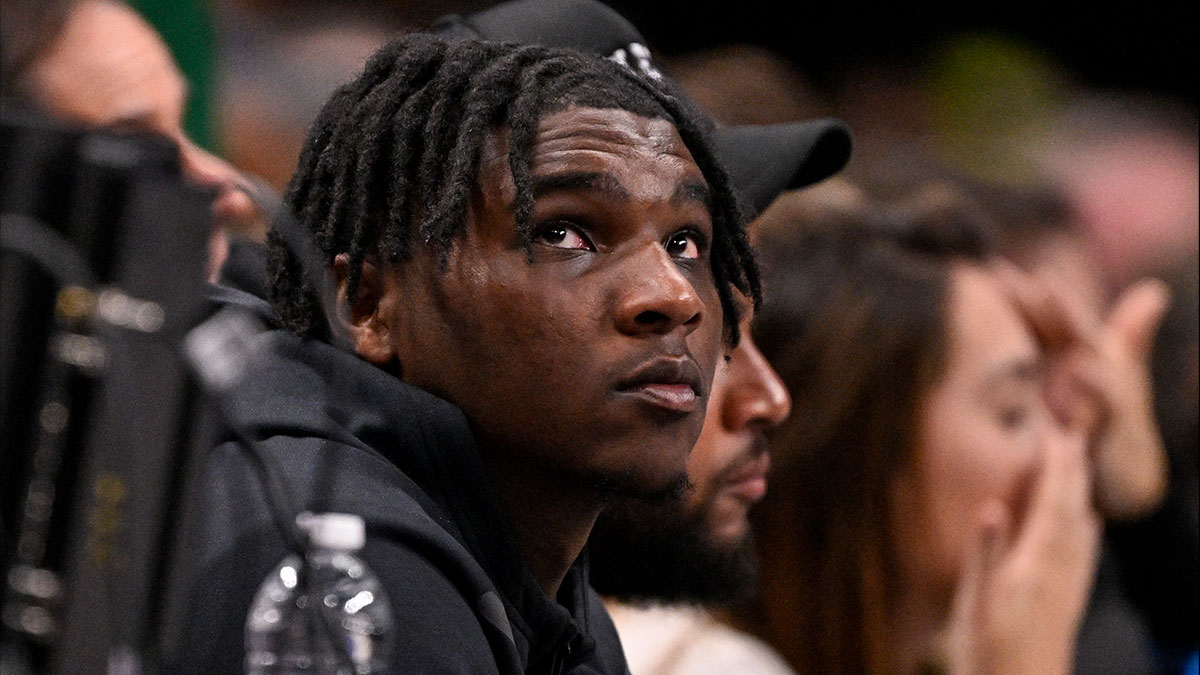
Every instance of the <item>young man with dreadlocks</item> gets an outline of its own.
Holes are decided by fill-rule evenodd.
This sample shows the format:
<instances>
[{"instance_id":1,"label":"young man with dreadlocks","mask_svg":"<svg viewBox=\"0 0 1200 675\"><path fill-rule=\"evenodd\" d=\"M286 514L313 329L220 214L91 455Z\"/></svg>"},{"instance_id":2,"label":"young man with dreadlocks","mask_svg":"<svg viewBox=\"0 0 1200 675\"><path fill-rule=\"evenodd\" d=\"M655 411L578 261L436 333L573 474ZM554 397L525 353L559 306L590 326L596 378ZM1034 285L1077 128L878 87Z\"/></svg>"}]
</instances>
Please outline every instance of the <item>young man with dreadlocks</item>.
<instances>
[{"instance_id":1,"label":"young man with dreadlocks","mask_svg":"<svg viewBox=\"0 0 1200 675\"><path fill-rule=\"evenodd\" d=\"M597 518L587 546L593 587L602 594L619 633L633 675L660 673L752 673L759 675L792 673L782 658L762 642L719 621L712 612L756 593L757 569L748 511L766 494L768 463L767 434L789 416L790 398L778 375L759 351L750 334L753 313L747 298L739 343L717 367L709 392L705 425L687 460L688 488L674 500L614 499ZM849 131L837 120L822 119L788 124L717 128L712 137L715 148L748 212L762 210L784 190L811 185L838 171L850 157ZM620 14L595 0L511 0L465 17L445 17L438 22L444 33L570 47L608 56L650 76L669 77L653 60L644 36Z\"/></svg>"},{"instance_id":2,"label":"young man with dreadlocks","mask_svg":"<svg viewBox=\"0 0 1200 675\"><path fill-rule=\"evenodd\" d=\"M390 672L506 673L627 671L616 633L589 581L584 546L595 518L609 500L619 496L664 497L686 484L685 461L700 431L716 362L738 341L738 297L759 298L758 276L731 184L707 147L704 118L660 83L603 58L549 48L410 36L386 44L368 63L360 77L335 93L313 126L286 197L302 237L281 220L272 236L272 306L285 327L267 333L227 407L232 441L218 447L207 466L203 556L177 664L211 673L240 668L243 623L256 587L289 549L269 497L282 491L297 510L357 513L366 520L368 536L362 555L381 579L396 617ZM330 276L329 293L305 261L311 256ZM266 490L256 467L267 467L277 490Z\"/></svg>"}]
</instances>

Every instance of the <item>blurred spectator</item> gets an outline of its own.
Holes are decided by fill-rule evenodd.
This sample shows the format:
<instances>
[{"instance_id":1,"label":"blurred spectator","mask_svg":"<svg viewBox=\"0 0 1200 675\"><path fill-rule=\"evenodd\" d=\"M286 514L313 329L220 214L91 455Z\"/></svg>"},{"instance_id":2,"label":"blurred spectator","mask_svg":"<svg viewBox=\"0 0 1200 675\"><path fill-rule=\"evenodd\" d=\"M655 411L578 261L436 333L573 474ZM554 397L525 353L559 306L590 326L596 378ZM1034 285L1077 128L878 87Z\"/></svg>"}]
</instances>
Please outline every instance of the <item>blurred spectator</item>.
<instances>
[{"instance_id":1,"label":"blurred spectator","mask_svg":"<svg viewBox=\"0 0 1200 675\"><path fill-rule=\"evenodd\" d=\"M1114 443L1148 432L1143 417L1121 415L1124 387L1068 395L1060 372L1082 377L1076 358L1093 351L1099 334L1075 322L1032 277L990 263L986 208L949 189L937 189L884 218L851 189L835 186L777 206L763 215L764 268L771 295L755 333L796 400L796 414L782 428L774 448L783 465L756 524L763 537L763 589L757 615L747 619L802 672L913 672L921 663L958 669L969 663L1033 663L1032 672L1069 672L1097 557L1099 520L1090 510L1082 442L1059 426L1087 425L1092 455L1102 457ZM1115 650L1106 664L1126 673L1148 666L1146 654ZM1152 335L1162 297L1138 299L1141 325ZM1096 413L1119 416L1130 435L1105 433ZM1006 361L1006 375L983 375ZM1142 499L1156 501L1153 485Z\"/></svg>"},{"instance_id":2,"label":"blurred spectator","mask_svg":"<svg viewBox=\"0 0 1200 675\"><path fill-rule=\"evenodd\" d=\"M394 24L368 21L365 11L344 11L335 17L303 8L285 13L237 3L227 3L218 15L222 34L219 118L230 161L243 170L260 176L278 190L282 190L291 176L308 129L321 106L338 86L356 76L370 55L395 31Z\"/></svg>"},{"instance_id":3,"label":"blurred spectator","mask_svg":"<svg viewBox=\"0 0 1200 675\"><path fill-rule=\"evenodd\" d=\"M1188 335L1194 345L1196 327L1184 328L1189 316L1195 324L1196 299L1188 288L1186 263L1172 276L1169 286L1149 277L1130 284L1111 302L1108 280L1072 205L1054 190L1045 188L1020 189L975 183L968 187L993 215L999 253L1017 262L1055 295L1074 322L1091 327L1099 337L1097 354L1103 366L1093 369L1091 386L1115 388L1122 405L1100 430L1111 438L1095 453L1097 498L1107 519L1105 544L1096 584L1079 636L1076 673L1109 673L1117 662L1128 672L1174 672L1174 662L1196 645L1197 607L1195 601L1200 574L1195 425L1195 388L1187 399ZM1173 296L1162 328L1155 332L1167 295Z\"/></svg>"},{"instance_id":4,"label":"blurred spectator","mask_svg":"<svg viewBox=\"0 0 1200 675\"><path fill-rule=\"evenodd\" d=\"M717 617L722 608L756 593L757 562L747 513L765 494L769 465L767 434L787 417L791 403L782 382L756 347L750 334L751 312L742 323L743 338L725 363L718 364L701 434L687 461L689 488L682 500L656 504L624 499L609 506L598 519L589 540L594 587L602 594L619 632L631 671L637 675L696 675L701 673L762 675L791 673L778 655L756 639L735 630Z\"/></svg>"},{"instance_id":5,"label":"blurred spectator","mask_svg":"<svg viewBox=\"0 0 1200 675\"><path fill-rule=\"evenodd\" d=\"M1106 280L1107 290L1112 293L1139 277L1183 263L1198 253L1200 217L1197 195L1200 190L1196 108L1163 98L1097 94L1079 98L1061 109L1046 133L1031 135L1027 148L1045 181L1062 192L1078 215L1082 231L1094 248Z\"/></svg>"},{"instance_id":6,"label":"blurred spectator","mask_svg":"<svg viewBox=\"0 0 1200 675\"><path fill-rule=\"evenodd\" d=\"M720 124L769 124L795 121L829 115L830 109L819 91L807 81L804 75L796 66L769 49L749 44L738 44L681 54L664 61L664 67L701 107Z\"/></svg>"},{"instance_id":7,"label":"blurred spectator","mask_svg":"<svg viewBox=\"0 0 1200 675\"><path fill-rule=\"evenodd\" d=\"M1161 273L1172 290L1173 300L1156 337L1151 364L1155 391L1155 409L1170 467L1169 490L1161 507L1144 518L1109 526L1108 533L1121 564L1121 577L1128 592L1148 624L1165 661L1170 662L1194 653L1200 640L1200 609L1195 601L1200 594L1200 472L1197 460L1200 443L1197 350L1200 323L1198 319L1197 260L1194 256Z\"/></svg>"},{"instance_id":8,"label":"blurred spectator","mask_svg":"<svg viewBox=\"0 0 1200 675\"><path fill-rule=\"evenodd\" d=\"M212 192L213 235L210 240L210 280L215 280L228 252L227 231L249 230L264 219L253 197L261 192L255 184L224 161L194 144L181 128L188 87L160 36L133 10L117 0L80 0L14 10L24 18L11 27L15 30L22 25L47 32L36 37L21 38L19 54L5 58L5 91L56 117L89 126L154 132L176 142L184 175ZM9 39L8 24L5 20L5 42Z\"/></svg>"},{"instance_id":9,"label":"blurred spectator","mask_svg":"<svg viewBox=\"0 0 1200 675\"><path fill-rule=\"evenodd\" d=\"M437 18L450 13L468 13L496 3L481 0L435 0L378 2L362 0L313 1L279 0L222 0L213 6L219 32L219 99L217 114L227 158L235 167L261 177L277 190L282 190L293 173L302 143L321 105L339 85L357 76L369 55L395 33L428 29Z\"/></svg>"},{"instance_id":10,"label":"blurred spectator","mask_svg":"<svg viewBox=\"0 0 1200 675\"><path fill-rule=\"evenodd\" d=\"M1109 382L1120 378L1125 402L1121 407L1123 419L1109 422L1142 432L1097 455L1098 485L1107 491L1097 496L1108 519L1105 550L1091 606L1081 631L1077 673L1109 673L1111 654L1141 650L1168 670L1181 655L1195 649L1198 634L1196 597L1200 590L1200 478L1197 474L1197 325L1196 256L1179 258L1173 253L1160 262L1169 266L1142 270L1159 273L1162 279L1144 278L1126 288L1110 302L1109 280L1095 253L1096 248L1071 202L1051 188L1022 189L971 182L967 187L991 213L999 252L1017 263L1055 293L1075 322L1095 326L1110 338L1102 343L1106 365L1096 370ZM1171 299L1160 329L1154 331L1160 307L1136 306L1159 294L1168 288ZM1126 349L1136 342L1136 353Z\"/></svg>"}]
</instances>

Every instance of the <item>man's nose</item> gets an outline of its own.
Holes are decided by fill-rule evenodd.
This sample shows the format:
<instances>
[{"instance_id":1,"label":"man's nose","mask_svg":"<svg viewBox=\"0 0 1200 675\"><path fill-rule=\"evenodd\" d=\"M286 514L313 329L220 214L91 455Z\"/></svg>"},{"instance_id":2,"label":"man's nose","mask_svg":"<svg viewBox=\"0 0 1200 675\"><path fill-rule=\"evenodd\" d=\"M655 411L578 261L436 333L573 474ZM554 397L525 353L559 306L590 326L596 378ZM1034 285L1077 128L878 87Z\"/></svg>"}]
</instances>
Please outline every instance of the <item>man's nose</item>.
<instances>
[{"instance_id":1,"label":"man's nose","mask_svg":"<svg viewBox=\"0 0 1200 675\"><path fill-rule=\"evenodd\" d=\"M247 192L245 186L246 181L239 172L226 162L188 141L180 143L180 154L183 173L189 180L203 188L214 191L213 213L218 223L247 229L261 217L257 207Z\"/></svg>"},{"instance_id":2,"label":"man's nose","mask_svg":"<svg viewBox=\"0 0 1200 675\"><path fill-rule=\"evenodd\" d=\"M722 410L722 423L727 429L740 430L756 424L764 428L773 428L782 423L791 412L792 403L789 392L780 377L754 343L748 326L742 331L740 343L733 351L726 371L727 403Z\"/></svg>"},{"instance_id":3,"label":"man's nose","mask_svg":"<svg viewBox=\"0 0 1200 675\"><path fill-rule=\"evenodd\" d=\"M628 335L667 334L683 326L685 334L689 334L700 324L704 310L704 305L694 286L661 244L656 242L645 247L626 262L630 273L622 276L622 286L616 314L617 329Z\"/></svg>"}]
</instances>

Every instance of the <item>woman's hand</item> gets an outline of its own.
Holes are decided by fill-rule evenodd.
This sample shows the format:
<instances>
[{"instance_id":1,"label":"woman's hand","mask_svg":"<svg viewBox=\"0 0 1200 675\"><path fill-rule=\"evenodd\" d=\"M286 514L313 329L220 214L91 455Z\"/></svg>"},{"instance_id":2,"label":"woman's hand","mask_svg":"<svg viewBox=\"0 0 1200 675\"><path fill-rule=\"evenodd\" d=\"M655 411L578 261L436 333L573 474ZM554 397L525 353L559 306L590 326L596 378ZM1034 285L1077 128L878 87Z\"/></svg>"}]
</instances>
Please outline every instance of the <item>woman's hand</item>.
<instances>
[{"instance_id":1,"label":"woman's hand","mask_svg":"<svg viewBox=\"0 0 1200 675\"><path fill-rule=\"evenodd\" d=\"M986 503L980 510L977 536L968 556L944 638L941 664L946 672L956 675L1068 675L1071 671L1078 628L1091 591L1100 547L1102 520L1093 508L1090 465L1083 434L1054 428L1043 438L1042 462L1030 480L1028 505L1020 521L999 501Z\"/></svg>"},{"instance_id":2,"label":"woman's hand","mask_svg":"<svg viewBox=\"0 0 1200 675\"><path fill-rule=\"evenodd\" d=\"M1138 517L1152 511L1164 498L1167 482L1167 460L1154 412L1149 361L1154 337L1171 298L1165 284L1158 279L1144 279L1128 287L1102 321L1098 313L1068 309L1048 283L1031 276L1004 262L993 267L1046 350L1048 371L1047 398L1060 421L1085 428L1094 465L1094 487L1097 506L1105 517L1118 520Z\"/></svg>"}]
</instances>

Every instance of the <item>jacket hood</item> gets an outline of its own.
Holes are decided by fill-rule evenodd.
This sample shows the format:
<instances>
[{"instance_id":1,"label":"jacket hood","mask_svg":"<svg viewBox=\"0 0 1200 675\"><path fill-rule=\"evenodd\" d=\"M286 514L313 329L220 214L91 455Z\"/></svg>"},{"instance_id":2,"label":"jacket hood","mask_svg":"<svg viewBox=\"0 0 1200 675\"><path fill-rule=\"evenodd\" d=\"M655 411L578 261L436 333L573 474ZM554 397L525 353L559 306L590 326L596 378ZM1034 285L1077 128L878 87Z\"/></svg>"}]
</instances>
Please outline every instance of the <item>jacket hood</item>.
<instances>
[{"instance_id":1,"label":"jacket hood","mask_svg":"<svg viewBox=\"0 0 1200 675\"><path fill-rule=\"evenodd\" d=\"M389 373L334 345L301 337L282 328L261 333L250 346L250 367L228 394L224 413L227 428L239 430L222 441L247 436L258 441L286 436L313 440L332 450L318 454L315 467L284 467L284 473L308 474L284 482L308 484L302 507L311 510L345 510L363 515L370 531L410 539L454 560L477 593L486 594L485 586L492 583L502 602L505 617L483 616L508 635L529 666L565 651L578 659L596 649L587 625L596 597L587 584L586 559L578 561L565 580L558 604L546 598L517 550L510 526L489 483L468 419L457 406L405 383ZM224 290L223 302L239 305L267 321L269 308L260 298ZM399 488L418 508L401 508L394 496Z\"/></svg>"}]
</instances>

